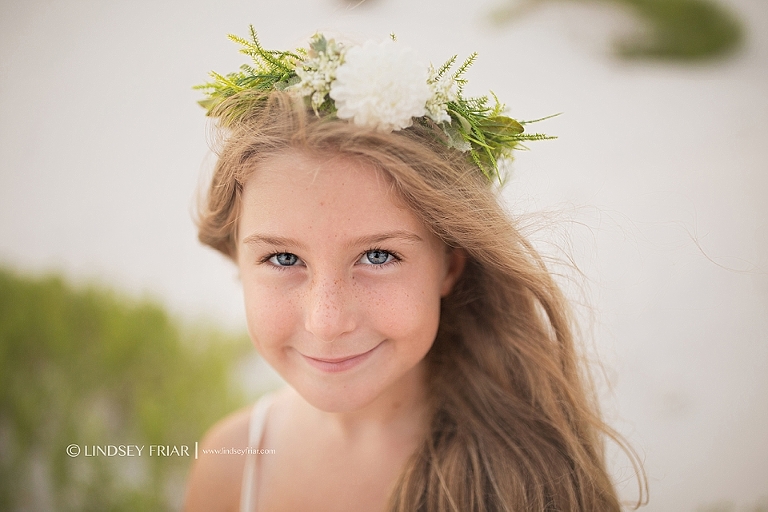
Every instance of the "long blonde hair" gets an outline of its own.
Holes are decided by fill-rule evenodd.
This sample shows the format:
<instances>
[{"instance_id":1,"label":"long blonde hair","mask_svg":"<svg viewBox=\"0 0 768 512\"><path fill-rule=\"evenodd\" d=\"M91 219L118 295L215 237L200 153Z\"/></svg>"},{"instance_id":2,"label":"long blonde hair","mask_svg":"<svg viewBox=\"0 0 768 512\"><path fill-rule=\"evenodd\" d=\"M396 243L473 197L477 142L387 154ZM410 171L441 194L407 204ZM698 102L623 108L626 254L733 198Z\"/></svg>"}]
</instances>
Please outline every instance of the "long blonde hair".
<instances>
[{"instance_id":1,"label":"long blonde hair","mask_svg":"<svg viewBox=\"0 0 768 512\"><path fill-rule=\"evenodd\" d=\"M608 436L625 445L600 417L590 382L575 347L572 320L567 302L537 252L521 234L500 205L495 190L463 153L447 147L432 126L420 124L395 133L381 133L329 118L319 118L284 93L249 94L236 100L239 107L249 101L249 107L231 115L227 101L215 112L227 127L205 202L199 212L199 240L235 260L238 218L243 184L259 161L288 150L335 152L364 162L383 172L406 205L449 247L461 248L468 254L466 267L451 293L443 299L439 331L427 358L433 411L428 435L406 465L390 498L389 511L616 511L621 506L604 462L604 436Z\"/></svg>"}]
</instances>

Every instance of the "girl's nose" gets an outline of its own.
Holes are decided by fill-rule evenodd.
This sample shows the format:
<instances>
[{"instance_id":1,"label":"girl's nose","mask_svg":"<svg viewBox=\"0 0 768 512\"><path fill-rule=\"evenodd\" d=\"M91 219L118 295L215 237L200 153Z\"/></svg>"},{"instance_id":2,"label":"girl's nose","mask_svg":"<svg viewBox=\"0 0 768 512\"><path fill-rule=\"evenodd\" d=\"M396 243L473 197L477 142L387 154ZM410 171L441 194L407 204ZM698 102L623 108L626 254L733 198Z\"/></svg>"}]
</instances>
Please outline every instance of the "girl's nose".
<instances>
[{"instance_id":1,"label":"girl's nose","mask_svg":"<svg viewBox=\"0 0 768 512\"><path fill-rule=\"evenodd\" d=\"M305 328L319 340L327 342L332 342L344 334L353 331L356 326L354 297L350 288L351 284L347 282L342 278L337 276L315 276L310 286L305 317Z\"/></svg>"}]
</instances>

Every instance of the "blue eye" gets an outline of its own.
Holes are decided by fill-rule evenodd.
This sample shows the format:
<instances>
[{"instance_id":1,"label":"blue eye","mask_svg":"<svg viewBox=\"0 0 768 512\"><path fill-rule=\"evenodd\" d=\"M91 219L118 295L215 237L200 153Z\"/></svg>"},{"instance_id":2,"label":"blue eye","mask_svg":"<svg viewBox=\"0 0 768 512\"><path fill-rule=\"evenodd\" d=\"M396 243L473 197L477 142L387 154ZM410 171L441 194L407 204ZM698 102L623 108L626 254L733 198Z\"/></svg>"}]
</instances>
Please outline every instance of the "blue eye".
<instances>
[{"instance_id":1,"label":"blue eye","mask_svg":"<svg viewBox=\"0 0 768 512\"><path fill-rule=\"evenodd\" d=\"M284 267L293 266L298 263L299 259L295 254L289 253L277 253L270 257L268 261L274 265Z\"/></svg>"},{"instance_id":2,"label":"blue eye","mask_svg":"<svg viewBox=\"0 0 768 512\"><path fill-rule=\"evenodd\" d=\"M396 259L392 253L382 250L377 249L368 251L361 257L360 262L364 264L377 265L382 265Z\"/></svg>"}]
</instances>

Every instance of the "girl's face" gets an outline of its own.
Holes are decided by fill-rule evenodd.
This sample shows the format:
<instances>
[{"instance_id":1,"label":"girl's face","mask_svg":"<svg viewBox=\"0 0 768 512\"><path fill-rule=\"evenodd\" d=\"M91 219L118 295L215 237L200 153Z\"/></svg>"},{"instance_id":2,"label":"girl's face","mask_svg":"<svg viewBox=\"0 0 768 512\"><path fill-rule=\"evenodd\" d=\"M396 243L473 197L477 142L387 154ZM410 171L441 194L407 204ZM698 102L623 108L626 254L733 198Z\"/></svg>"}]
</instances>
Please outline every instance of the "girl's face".
<instances>
[{"instance_id":1,"label":"girl's face","mask_svg":"<svg viewBox=\"0 0 768 512\"><path fill-rule=\"evenodd\" d=\"M463 255L457 251L449 251L413 214L396 200L387 180L374 169L342 156L313 156L299 152L288 152L261 163L244 185L238 244L238 264L243 285L249 334L262 357L313 406L333 413L360 409L384 394L405 393L414 382L421 384L424 357L432 345L438 327L441 297L448 293L463 267Z\"/></svg>"}]
</instances>

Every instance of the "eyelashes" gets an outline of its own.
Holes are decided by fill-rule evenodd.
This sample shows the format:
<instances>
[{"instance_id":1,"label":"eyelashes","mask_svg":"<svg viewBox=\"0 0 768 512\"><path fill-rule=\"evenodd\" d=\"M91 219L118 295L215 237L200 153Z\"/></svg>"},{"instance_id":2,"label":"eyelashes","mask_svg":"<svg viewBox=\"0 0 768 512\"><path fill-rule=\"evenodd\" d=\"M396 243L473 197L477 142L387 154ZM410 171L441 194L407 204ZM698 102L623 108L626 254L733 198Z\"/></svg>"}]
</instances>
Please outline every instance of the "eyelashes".
<instances>
[{"instance_id":1,"label":"eyelashes","mask_svg":"<svg viewBox=\"0 0 768 512\"><path fill-rule=\"evenodd\" d=\"M288 252L274 252L276 253L271 253L259 260L259 264L269 264L277 269L281 270L296 266L303 266L303 262L299 257L292 253Z\"/></svg>"},{"instance_id":2,"label":"eyelashes","mask_svg":"<svg viewBox=\"0 0 768 512\"><path fill-rule=\"evenodd\" d=\"M374 268L380 268L399 263L402 259L396 252L378 248L374 248L366 251L361 254L356 261L356 263ZM307 266L298 256L293 253L287 252L275 252L268 255L261 259L259 263L268 263L277 269L282 270L297 266Z\"/></svg>"},{"instance_id":3,"label":"eyelashes","mask_svg":"<svg viewBox=\"0 0 768 512\"><path fill-rule=\"evenodd\" d=\"M275 253L269 257L268 261L274 265L280 267L286 267L293 266L300 261L296 255L291 253L284 252L282 253Z\"/></svg>"},{"instance_id":4,"label":"eyelashes","mask_svg":"<svg viewBox=\"0 0 768 512\"><path fill-rule=\"evenodd\" d=\"M362 254L357 263L379 267L395 262L399 262L400 258L395 253L381 249L371 249Z\"/></svg>"}]
</instances>

